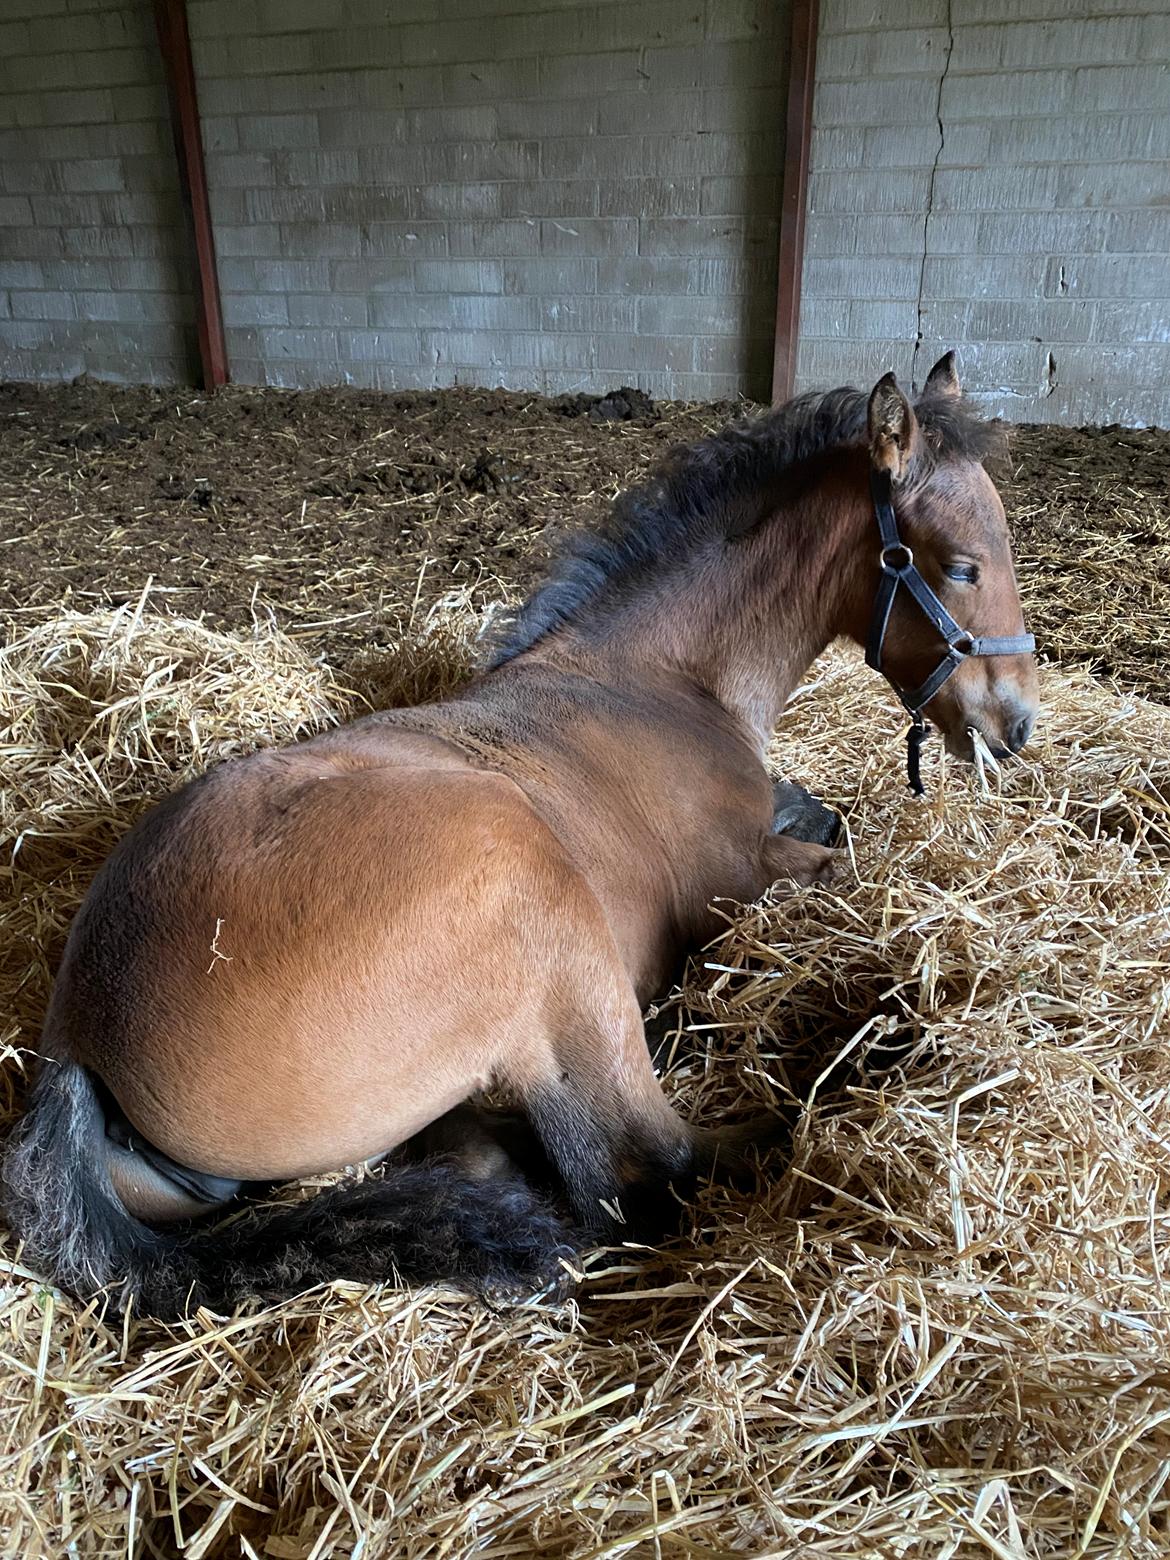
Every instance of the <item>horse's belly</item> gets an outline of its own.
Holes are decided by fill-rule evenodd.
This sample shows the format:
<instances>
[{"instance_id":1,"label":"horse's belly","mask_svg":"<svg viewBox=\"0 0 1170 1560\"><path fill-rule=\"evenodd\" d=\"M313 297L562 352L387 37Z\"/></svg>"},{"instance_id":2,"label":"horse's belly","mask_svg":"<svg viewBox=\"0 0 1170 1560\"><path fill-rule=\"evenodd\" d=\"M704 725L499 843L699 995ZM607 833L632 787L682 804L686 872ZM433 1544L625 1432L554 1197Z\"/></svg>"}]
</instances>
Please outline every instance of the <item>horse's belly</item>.
<instances>
[{"instance_id":1,"label":"horse's belly","mask_svg":"<svg viewBox=\"0 0 1170 1560\"><path fill-rule=\"evenodd\" d=\"M464 1035L401 992L371 986L366 995L384 1002L379 1012L317 1015L307 1012L293 1023L283 1005L267 1013L222 1011L153 1049L150 1072L120 1078L114 1088L120 1104L143 1135L178 1161L212 1174L248 1180L280 1180L355 1163L386 1153L488 1082L486 1043L501 1042L490 1026Z\"/></svg>"}]
</instances>

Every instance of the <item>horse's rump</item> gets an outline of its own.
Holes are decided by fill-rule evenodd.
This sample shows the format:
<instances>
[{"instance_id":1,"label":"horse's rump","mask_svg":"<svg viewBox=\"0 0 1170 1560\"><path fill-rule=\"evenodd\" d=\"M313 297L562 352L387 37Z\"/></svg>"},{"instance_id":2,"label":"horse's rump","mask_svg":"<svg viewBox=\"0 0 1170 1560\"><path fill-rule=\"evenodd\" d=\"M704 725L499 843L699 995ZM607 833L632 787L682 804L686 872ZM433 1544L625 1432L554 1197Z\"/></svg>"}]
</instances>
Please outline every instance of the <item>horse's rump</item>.
<instances>
[{"instance_id":1,"label":"horse's rump","mask_svg":"<svg viewBox=\"0 0 1170 1560\"><path fill-rule=\"evenodd\" d=\"M550 1022L548 993L580 952L563 947L566 902L574 901L576 934L589 919L587 891L517 786L497 773L323 764L306 750L304 767L241 766L192 791L188 811L140 852L133 832L104 871L67 950L45 1038L50 1049L92 1068L140 1134L172 1158L199 1171L246 1180L282 1179L357 1162L391 1149L495 1077L505 1054L515 1074ZM139 934L130 949L118 936L119 906L131 905Z\"/></svg>"}]
</instances>

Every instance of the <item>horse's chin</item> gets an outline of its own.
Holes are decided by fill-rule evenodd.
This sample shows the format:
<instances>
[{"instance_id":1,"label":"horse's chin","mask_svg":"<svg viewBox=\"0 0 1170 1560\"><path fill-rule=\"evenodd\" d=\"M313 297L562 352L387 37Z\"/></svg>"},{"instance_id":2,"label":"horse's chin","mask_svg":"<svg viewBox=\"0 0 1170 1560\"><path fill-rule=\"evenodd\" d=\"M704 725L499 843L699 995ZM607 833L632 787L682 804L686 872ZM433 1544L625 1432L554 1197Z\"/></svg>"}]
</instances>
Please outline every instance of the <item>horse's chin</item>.
<instances>
[{"instance_id":1,"label":"horse's chin","mask_svg":"<svg viewBox=\"0 0 1170 1560\"><path fill-rule=\"evenodd\" d=\"M973 763L975 759L975 740L972 727L964 727L959 732L942 731L945 749L948 755L967 763ZM999 742L980 732L979 734L986 750L990 752L992 758L998 761L1011 758L1011 751Z\"/></svg>"},{"instance_id":2,"label":"horse's chin","mask_svg":"<svg viewBox=\"0 0 1170 1560\"><path fill-rule=\"evenodd\" d=\"M975 757L975 746L973 738L969 729L965 728L957 732L942 730L941 734L947 754L952 757L968 763L973 762Z\"/></svg>"}]
</instances>

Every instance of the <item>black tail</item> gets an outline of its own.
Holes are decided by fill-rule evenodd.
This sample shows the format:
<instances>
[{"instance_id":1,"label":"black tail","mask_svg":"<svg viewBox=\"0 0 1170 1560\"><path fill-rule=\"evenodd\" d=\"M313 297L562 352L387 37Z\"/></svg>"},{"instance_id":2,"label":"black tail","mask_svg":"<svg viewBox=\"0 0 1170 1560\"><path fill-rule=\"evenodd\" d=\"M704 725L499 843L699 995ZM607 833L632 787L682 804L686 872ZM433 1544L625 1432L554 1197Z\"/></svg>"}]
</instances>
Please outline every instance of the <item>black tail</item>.
<instances>
[{"instance_id":1,"label":"black tail","mask_svg":"<svg viewBox=\"0 0 1170 1560\"><path fill-rule=\"evenodd\" d=\"M275 1301L330 1279L415 1283L441 1280L475 1294L539 1290L564 1280L561 1259L573 1250L567 1227L521 1179L474 1182L440 1161L387 1168L382 1176L336 1185L300 1204L258 1207L221 1229L150 1227L129 1214L115 1190L106 1166L105 1114L89 1074L77 1064L43 1064L25 1117L16 1130L3 1165L4 1200L14 1230L23 1239L25 1260L77 1296L89 1297L108 1287L114 1304L166 1319L204 1305L223 1311L252 1296Z\"/></svg>"}]
</instances>

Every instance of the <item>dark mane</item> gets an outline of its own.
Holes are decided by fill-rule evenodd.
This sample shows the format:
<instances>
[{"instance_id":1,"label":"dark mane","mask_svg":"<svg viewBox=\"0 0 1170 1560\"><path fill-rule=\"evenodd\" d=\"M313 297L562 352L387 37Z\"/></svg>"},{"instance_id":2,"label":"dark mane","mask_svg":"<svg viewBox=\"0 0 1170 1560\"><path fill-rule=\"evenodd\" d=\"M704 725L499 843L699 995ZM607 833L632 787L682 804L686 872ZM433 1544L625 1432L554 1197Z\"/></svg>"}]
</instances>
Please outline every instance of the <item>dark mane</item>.
<instances>
[{"instance_id":1,"label":"dark mane","mask_svg":"<svg viewBox=\"0 0 1170 1560\"><path fill-rule=\"evenodd\" d=\"M671 450L643 483L618 495L600 526L569 534L543 583L503 624L493 638L488 666L496 668L571 621L605 589L634 585L651 568L669 567L712 537L742 534L760 522L774 506L777 488L791 468L829 449L859 444L865 439L868 392L845 386L831 391L805 393L780 407L732 424L716 435ZM982 421L969 401L960 398L928 394L914 407L932 463L953 459L981 461L996 453L1003 441L998 425Z\"/></svg>"}]
</instances>

